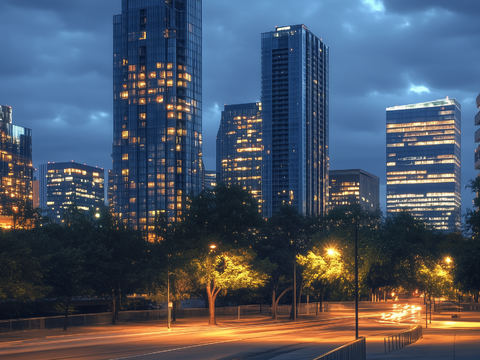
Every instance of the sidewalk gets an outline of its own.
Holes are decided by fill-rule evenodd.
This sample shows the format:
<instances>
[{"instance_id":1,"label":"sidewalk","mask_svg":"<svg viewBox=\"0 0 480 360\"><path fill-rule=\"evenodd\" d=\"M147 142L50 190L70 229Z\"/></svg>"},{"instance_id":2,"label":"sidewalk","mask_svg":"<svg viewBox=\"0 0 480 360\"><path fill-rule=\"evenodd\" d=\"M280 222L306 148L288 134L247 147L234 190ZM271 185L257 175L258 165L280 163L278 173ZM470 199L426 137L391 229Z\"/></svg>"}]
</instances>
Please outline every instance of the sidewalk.
<instances>
[{"instance_id":1,"label":"sidewalk","mask_svg":"<svg viewBox=\"0 0 480 360\"><path fill-rule=\"evenodd\" d=\"M472 321L472 317L477 318L479 314L473 314L470 318L468 313L462 313L460 319L452 321L451 314L442 316L434 315L440 319L436 320L429 324L427 329L423 328L423 338L419 340L415 343L399 350L394 351L389 354L385 354L383 336L375 336L367 338L367 359L386 360L392 359L399 360L435 359L476 360L480 359L480 322L476 319Z\"/></svg>"}]
</instances>

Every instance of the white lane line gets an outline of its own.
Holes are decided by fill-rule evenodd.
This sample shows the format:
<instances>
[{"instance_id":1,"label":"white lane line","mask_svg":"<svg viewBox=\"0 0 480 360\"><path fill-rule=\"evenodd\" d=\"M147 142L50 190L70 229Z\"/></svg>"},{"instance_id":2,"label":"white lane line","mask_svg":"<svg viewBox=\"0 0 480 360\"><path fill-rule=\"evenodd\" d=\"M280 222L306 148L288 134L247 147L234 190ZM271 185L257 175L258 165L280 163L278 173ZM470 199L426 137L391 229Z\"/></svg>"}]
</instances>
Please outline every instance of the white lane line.
<instances>
[{"instance_id":1,"label":"white lane line","mask_svg":"<svg viewBox=\"0 0 480 360\"><path fill-rule=\"evenodd\" d=\"M204 346L213 345L222 343L233 342L241 341L244 339L236 339L234 340L228 340L209 343L195 345L187 346L179 348L164 350L159 351L155 352L137 355L118 358L113 358L108 360L119 360L136 358L146 356L175 351Z\"/></svg>"}]
</instances>

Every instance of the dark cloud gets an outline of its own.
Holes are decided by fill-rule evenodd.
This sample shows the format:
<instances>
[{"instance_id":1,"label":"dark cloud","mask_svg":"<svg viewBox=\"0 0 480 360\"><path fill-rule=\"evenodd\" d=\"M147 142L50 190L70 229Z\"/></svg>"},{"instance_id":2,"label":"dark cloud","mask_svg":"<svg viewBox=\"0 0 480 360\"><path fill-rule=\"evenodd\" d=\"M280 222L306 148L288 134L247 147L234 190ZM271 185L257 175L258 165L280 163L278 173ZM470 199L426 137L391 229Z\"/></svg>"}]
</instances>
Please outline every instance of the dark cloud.
<instances>
[{"instance_id":1,"label":"dark cloud","mask_svg":"<svg viewBox=\"0 0 480 360\"><path fill-rule=\"evenodd\" d=\"M463 106L462 177L464 184L477 173L473 170L475 98L480 92L478 59L480 55L480 23L476 18L480 8L478 1L410 0L327 0L318 1L302 0L294 2L283 0L239 1L203 0L203 107L204 160L207 170L215 167L215 138L224 104L259 101L260 95L261 33L274 30L275 26L304 24L330 47L330 156L332 169L361 168L381 178L381 202L385 204L385 109L390 106L434 100L448 96L457 98ZM76 1L54 0L4 0L0 6L2 17L0 24L0 103L13 106L15 124L33 128L34 166L51 161L74 161L111 168L112 115L112 17L121 12L121 0L88 0ZM464 207L471 206L471 195L466 190L463 194Z\"/></svg>"}]
</instances>

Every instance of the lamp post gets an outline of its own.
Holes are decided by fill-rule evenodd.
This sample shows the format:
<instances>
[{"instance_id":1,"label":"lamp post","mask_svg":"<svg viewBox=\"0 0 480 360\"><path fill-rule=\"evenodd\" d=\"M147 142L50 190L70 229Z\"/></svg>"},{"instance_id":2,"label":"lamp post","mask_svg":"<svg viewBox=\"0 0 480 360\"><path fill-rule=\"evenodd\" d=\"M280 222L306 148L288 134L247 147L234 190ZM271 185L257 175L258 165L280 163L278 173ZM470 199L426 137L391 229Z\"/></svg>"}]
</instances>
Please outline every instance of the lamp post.
<instances>
[{"instance_id":1,"label":"lamp post","mask_svg":"<svg viewBox=\"0 0 480 360\"><path fill-rule=\"evenodd\" d=\"M170 288L169 279L169 259L170 255L167 255L167 330L170 330L171 318L171 310L169 297L170 293L169 288Z\"/></svg>"},{"instance_id":2,"label":"lamp post","mask_svg":"<svg viewBox=\"0 0 480 360\"><path fill-rule=\"evenodd\" d=\"M358 219L355 219L355 339L358 339Z\"/></svg>"}]
</instances>

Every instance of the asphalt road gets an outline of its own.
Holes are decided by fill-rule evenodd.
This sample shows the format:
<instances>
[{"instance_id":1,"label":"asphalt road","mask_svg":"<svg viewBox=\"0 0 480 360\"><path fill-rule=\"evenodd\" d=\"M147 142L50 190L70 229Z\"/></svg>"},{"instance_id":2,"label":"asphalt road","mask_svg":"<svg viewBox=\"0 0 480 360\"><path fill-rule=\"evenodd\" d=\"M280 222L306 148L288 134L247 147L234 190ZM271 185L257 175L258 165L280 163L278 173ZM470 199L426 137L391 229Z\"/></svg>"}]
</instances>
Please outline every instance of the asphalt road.
<instances>
[{"instance_id":1,"label":"asphalt road","mask_svg":"<svg viewBox=\"0 0 480 360\"><path fill-rule=\"evenodd\" d=\"M224 360L245 359L249 360L272 359L278 360L291 359L312 359L349 342L354 340L354 323L353 310L324 313L320 315L300 316L296 323L288 321L286 317L274 322L266 317L255 317L239 320L231 318L218 318L219 326L206 326L206 318L194 319L182 319L172 324L172 331L167 331L164 322L152 322L107 327L73 328L65 334L58 331L34 331L11 335L0 338L0 359L33 359L37 360L50 359L74 359L104 360L137 359L141 360L162 359L197 359ZM423 323L416 308L406 307L404 303L395 305L390 302L387 309L366 309L360 311L359 335L367 337L367 348L374 358L383 353L383 337L401 331L416 323ZM385 306L385 302L378 305ZM373 340L369 346L369 339Z\"/></svg>"}]
</instances>

